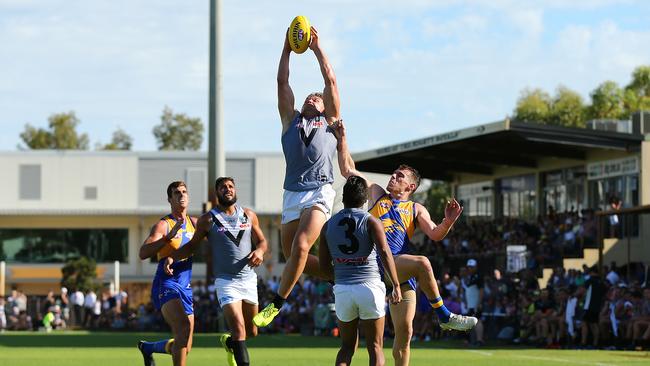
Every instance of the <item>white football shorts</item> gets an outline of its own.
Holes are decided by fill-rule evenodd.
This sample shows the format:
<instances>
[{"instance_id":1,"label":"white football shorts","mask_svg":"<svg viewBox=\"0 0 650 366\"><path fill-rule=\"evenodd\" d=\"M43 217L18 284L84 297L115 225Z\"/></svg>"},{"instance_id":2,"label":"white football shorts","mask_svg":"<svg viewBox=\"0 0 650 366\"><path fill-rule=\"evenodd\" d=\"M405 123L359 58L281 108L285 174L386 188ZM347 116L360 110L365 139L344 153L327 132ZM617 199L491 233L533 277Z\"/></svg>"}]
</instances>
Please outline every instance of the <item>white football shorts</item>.
<instances>
[{"instance_id":1,"label":"white football shorts","mask_svg":"<svg viewBox=\"0 0 650 366\"><path fill-rule=\"evenodd\" d=\"M231 279L216 278L214 284L217 298L222 309L226 305L238 301L244 301L250 304L258 304L257 275L254 275L244 279Z\"/></svg>"},{"instance_id":2,"label":"white football shorts","mask_svg":"<svg viewBox=\"0 0 650 366\"><path fill-rule=\"evenodd\" d=\"M385 316L385 304L386 288L384 283L379 280L375 281L347 285L345 284L337 284L333 287L335 298L335 310L338 319L344 322L349 322L358 318L365 320L378 319Z\"/></svg>"},{"instance_id":3,"label":"white football shorts","mask_svg":"<svg viewBox=\"0 0 650 366\"><path fill-rule=\"evenodd\" d=\"M295 220L298 220L303 210L316 206L325 213L328 220L331 216L334 200L336 193L331 184L327 184L313 190L299 192L284 190L283 199L282 219L281 223L285 224Z\"/></svg>"}]
</instances>

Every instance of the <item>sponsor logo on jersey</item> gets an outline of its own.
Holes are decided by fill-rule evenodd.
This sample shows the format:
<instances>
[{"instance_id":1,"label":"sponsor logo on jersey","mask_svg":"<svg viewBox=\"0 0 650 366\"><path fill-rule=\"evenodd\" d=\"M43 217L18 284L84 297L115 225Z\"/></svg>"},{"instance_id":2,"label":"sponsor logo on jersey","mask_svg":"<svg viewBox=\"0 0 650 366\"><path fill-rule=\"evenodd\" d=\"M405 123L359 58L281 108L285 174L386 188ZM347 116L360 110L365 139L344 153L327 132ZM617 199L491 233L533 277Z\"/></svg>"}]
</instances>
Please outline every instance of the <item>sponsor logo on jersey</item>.
<instances>
[{"instance_id":1,"label":"sponsor logo on jersey","mask_svg":"<svg viewBox=\"0 0 650 366\"><path fill-rule=\"evenodd\" d=\"M336 263L341 264L357 266L360 265L367 264L369 263L367 255L366 257L346 258L337 258L335 259Z\"/></svg>"},{"instance_id":2,"label":"sponsor logo on jersey","mask_svg":"<svg viewBox=\"0 0 650 366\"><path fill-rule=\"evenodd\" d=\"M396 208L395 207L395 211L403 215L410 215L412 210L404 208L398 208L400 207Z\"/></svg>"}]
</instances>

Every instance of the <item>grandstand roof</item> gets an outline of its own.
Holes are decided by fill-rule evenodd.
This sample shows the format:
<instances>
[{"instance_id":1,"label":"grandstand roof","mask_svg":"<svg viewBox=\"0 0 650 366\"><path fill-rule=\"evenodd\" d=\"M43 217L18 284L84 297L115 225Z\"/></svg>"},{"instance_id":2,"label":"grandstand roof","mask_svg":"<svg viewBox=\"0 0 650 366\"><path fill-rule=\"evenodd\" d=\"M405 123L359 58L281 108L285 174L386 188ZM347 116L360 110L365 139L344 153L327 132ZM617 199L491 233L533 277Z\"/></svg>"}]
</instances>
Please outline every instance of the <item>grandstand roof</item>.
<instances>
[{"instance_id":1,"label":"grandstand roof","mask_svg":"<svg viewBox=\"0 0 650 366\"><path fill-rule=\"evenodd\" d=\"M418 169L425 178L451 181L454 174L467 173L491 176L495 168L501 166L536 168L540 158L551 157L585 161L588 152L594 150L615 150L631 152L639 151L644 135L575 128L561 127L511 121L505 120L440 134L359 153L353 154L357 169L361 171L390 174L400 163L407 163Z\"/></svg>"}]
</instances>

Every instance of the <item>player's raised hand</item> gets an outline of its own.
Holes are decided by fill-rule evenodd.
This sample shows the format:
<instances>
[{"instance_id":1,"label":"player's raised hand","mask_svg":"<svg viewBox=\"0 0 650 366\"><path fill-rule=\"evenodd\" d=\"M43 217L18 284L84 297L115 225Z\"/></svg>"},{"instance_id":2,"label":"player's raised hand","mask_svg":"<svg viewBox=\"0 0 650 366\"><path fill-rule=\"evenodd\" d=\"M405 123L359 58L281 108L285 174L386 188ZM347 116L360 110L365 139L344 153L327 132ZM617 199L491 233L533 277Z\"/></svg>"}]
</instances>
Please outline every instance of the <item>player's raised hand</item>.
<instances>
[{"instance_id":1,"label":"player's raised hand","mask_svg":"<svg viewBox=\"0 0 650 366\"><path fill-rule=\"evenodd\" d=\"M251 268L258 267L263 261L263 257L264 253L261 249L257 249L253 251L246 257L249 259L248 264Z\"/></svg>"},{"instance_id":2,"label":"player's raised hand","mask_svg":"<svg viewBox=\"0 0 650 366\"><path fill-rule=\"evenodd\" d=\"M184 222L184 218L178 218L175 225L172 228L166 236L166 240L170 241L175 238L179 230L181 229Z\"/></svg>"},{"instance_id":3,"label":"player's raised hand","mask_svg":"<svg viewBox=\"0 0 650 366\"><path fill-rule=\"evenodd\" d=\"M331 127L335 136L339 141L346 136L346 133L344 124L342 119L340 119L331 124Z\"/></svg>"},{"instance_id":4,"label":"player's raised hand","mask_svg":"<svg viewBox=\"0 0 650 366\"><path fill-rule=\"evenodd\" d=\"M402 299L401 290L399 285L395 286L393 286L393 289L390 296L389 297L389 301L393 304L397 304L402 301Z\"/></svg>"},{"instance_id":5,"label":"player's raised hand","mask_svg":"<svg viewBox=\"0 0 650 366\"><path fill-rule=\"evenodd\" d=\"M463 207L459 204L455 198L451 199L453 200L447 202L447 204L445 208L445 218L452 221L453 222L455 222L461 214L463 210Z\"/></svg>"},{"instance_id":6,"label":"player's raised hand","mask_svg":"<svg viewBox=\"0 0 650 366\"><path fill-rule=\"evenodd\" d=\"M314 51L320 47L319 43L319 39L317 31L312 25L310 28L310 33L311 41L309 47L313 51Z\"/></svg>"},{"instance_id":7,"label":"player's raised hand","mask_svg":"<svg viewBox=\"0 0 650 366\"><path fill-rule=\"evenodd\" d=\"M288 28L287 27L287 32L285 33L284 48L285 51L290 52L292 51L289 41L289 33L290 29Z\"/></svg>"},{"instance_id":8,"label":"player's raised hand","mask_svg":"<svg viewBox=\"0 0 650 366\"><path fill-rule=\"evenodd\" d=\"M164 271L167 275L172 276L173 274L173 270L171 267L174 262L173 258L171 257L167 257L165 260L164 267Z\"/></svg>"}]
</instances>

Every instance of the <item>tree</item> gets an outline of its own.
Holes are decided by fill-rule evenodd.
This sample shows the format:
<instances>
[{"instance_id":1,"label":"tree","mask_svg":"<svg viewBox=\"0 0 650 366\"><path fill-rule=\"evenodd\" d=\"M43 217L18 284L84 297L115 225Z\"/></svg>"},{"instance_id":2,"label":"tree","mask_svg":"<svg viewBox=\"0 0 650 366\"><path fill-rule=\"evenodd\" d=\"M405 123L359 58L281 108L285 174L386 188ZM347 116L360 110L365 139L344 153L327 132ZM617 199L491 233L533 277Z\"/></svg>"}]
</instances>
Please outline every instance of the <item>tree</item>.
<instances>
[{"instance_id":1,"label":"tree","mask_svg":"<svg viewBox=\"0 0 650 366\"><path fill-rule=\"evenodd\" d=\"M132 137L125 132L125 131L119 128L113 133L111 142L102 146L102 145L98 144L97 149L100 150L131 150L132 145L133 141Z\"/></svg>"},{"instance_id":2,"label":"tree","mask_svg":"<svg viewBox=\"0 0 650 366\"><path fill-rule=\"evenodd\" d=\"M89 141L87 134L78 134L76 128L80 121L76 116L74 110L67 113L60 113L51 115L48 119L49 125L49 129L36 128L27 123L25 126L25 131L19 135L29 149L71 149L84 150L88 149Z\"/></svg>"},{"instance_id":3,"label":"tree","mask_svg":"<svg viewBox=\"0 0 650 366\"><path fill-rule=\"evenodd\" d=\"M172 110L166 106L161 117L161 124L154 127L153 132L158 144L158 150L190 150L195 151L200 148L203 138L203 125L200 118L193 118L189 117L185 114L174 114Z\"/></svg>"},{"instance_id":4,"label":"tree","mask_svg":"<svg viewBox=\"0 0 650 366\"><path fill-rule=\"evenodd\" d=\"M445 207L451 196L451 188L449 184L445 182L441 181L434 181L429 189L426 194L425 206L434 219L440 219L444 218Z\"/></svg>"},{"instance_id":5,"label":"tree","mask_svg":"<svg viewBox=\"0 0 650 366\"><path fill-rule=\"evenodd\" d=\"M559 86L556 91L551 107L550 116L548 120L549 124L567 127L580 127L584 128L586 126L585 115L585 108L582 97L578 93L563 86Z\"/></svg>"},{"instance_id":6,"label":"tree","mask_svg":"<svg viewBox=\"0 0 650 366\"><path fill-rule=\"evenodd\" d=\"M93 290L97 288L96 277L97 277L96 270L96 263L95 261L84 256L78 257L80 258L68 260L61 270L62 276L61 285L69 289L77 289L83 292L87 292L92 289Z\"/></svg>"},{"instance_id":7,"label":"tree","mask_svg":"<svg viewBox=\"0 0 650 366\"><path fill-rule=\"evenodd\" d=\"M549 122L552 101L549 94L540 89L524 89L521 93L520 98L518 99L513 118L516 120L524 122L532 122L546 124Z\"/></svg>"},{"instance_id":8,"label":"tree","mask_svg":"<svg viewBox=\"0 0 650 366\"><path fill-rule=\"evenodd\" d=\"M590 119L618 119L627 117L624 108L624 95L623 91L615 81L606 81L598 86L591 94L592 103L588 110L588 115Z\"/></svg>"},{"instance_id":9,"label":"tree","mask_svg":"<svg viewBox=\"0 0 650 366\"><path fill-rule=\"evenodd\" d=\"M626 114L629 115L634 112L641 110L650 110L650 66L638 66L633 72L631 82L625 87L624 94L624 101Z\"/></svg>"}]
</instances>

